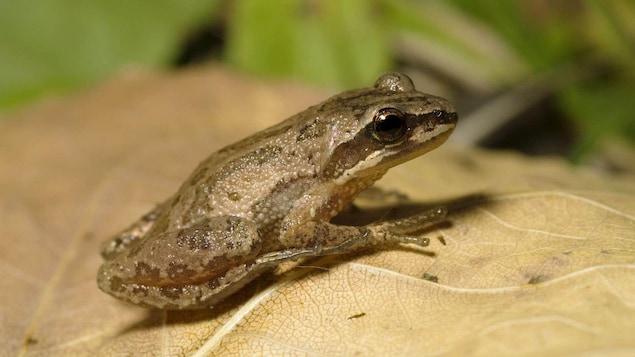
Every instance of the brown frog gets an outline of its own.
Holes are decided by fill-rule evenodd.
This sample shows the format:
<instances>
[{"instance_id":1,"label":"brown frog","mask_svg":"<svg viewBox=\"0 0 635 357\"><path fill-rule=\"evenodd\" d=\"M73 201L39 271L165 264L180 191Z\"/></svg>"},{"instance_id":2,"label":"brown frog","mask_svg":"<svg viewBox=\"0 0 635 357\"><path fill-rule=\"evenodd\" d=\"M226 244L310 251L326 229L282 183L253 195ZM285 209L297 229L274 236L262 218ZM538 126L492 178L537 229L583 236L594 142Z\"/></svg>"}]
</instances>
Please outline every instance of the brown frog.
<instances>
[{"instance_id":1,"label":"brown frog","mask_svg":"<svg viewBox=\"0 0 635 357\"><path fill-rule=\"evenodd\" d=\"M200 164L175 194L131 226L102 245L102 256L106 259L98 273L97 282L102 290L120 299L140 306L167 309L189 309L210 308L265 272L283 262L300 258L345 253L364 246L396 242L427 245L428 239L406 235L445 218L446 211L440 208L404 219L371 224L359 227L336 225L328 222L351 202L359 192L370 186L390 168L421 155L441 145L454 130L458 118L452 106L444 99L417 91L409 77L398 73L388 73L381 76L372 87L344 92L213 154Z\"/></svg>"}]
</instances>

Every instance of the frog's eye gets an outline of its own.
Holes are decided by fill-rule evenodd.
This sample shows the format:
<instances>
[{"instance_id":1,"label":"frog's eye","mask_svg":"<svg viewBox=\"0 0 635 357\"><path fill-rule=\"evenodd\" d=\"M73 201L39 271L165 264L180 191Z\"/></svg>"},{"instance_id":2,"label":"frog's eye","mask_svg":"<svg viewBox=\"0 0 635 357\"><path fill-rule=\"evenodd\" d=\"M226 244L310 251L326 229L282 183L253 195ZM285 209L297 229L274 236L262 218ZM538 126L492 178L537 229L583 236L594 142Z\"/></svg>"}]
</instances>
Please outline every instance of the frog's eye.
<instances>
[{"instance_id":1,"label":"frog's eye","mask_svg":"<svg viewBox=\"0 0 635 357\"><path fill-rule=\"evenodd\" d=\"M394 108L382 108L375 114L371 128L371 133L374 139L386 144L396 143L403 138L407 131L407 126L404 114L400 111Z\"/></svg>"}]
</instances>

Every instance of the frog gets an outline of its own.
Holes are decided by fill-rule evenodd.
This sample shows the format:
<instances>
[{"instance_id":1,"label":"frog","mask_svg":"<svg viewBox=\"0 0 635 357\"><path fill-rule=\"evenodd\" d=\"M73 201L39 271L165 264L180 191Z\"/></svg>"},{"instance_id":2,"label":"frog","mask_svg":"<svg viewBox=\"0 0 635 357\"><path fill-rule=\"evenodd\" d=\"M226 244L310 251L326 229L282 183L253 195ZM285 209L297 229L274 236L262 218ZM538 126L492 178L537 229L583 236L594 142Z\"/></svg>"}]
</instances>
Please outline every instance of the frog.
<instances>
[{"instance_id":1,"label":"frog","mask_svg":"<svg viewBox=\"0 0 635 357\"><path fill-rule=\"evenodd\" d=\"M425 247L430 240L412 233L445 220L448 209L437 207L406 218L374 222L358 226L331 223L331 219L348 207L358 194L368 188L391 168L429 152L444 143L456 126L458 119L455 109L446 99L418 91L409 76L391 71L380 76L371 87L345 91L255 134L219 150L200 163L175 193L127 228L102 244L101 253L104 260L97 273L98 288L123 301L143 307L168 310L211 309L259 277L284 263L309 258L347 253L374 246L409 243Z\"/></svg>"}]
</instances>

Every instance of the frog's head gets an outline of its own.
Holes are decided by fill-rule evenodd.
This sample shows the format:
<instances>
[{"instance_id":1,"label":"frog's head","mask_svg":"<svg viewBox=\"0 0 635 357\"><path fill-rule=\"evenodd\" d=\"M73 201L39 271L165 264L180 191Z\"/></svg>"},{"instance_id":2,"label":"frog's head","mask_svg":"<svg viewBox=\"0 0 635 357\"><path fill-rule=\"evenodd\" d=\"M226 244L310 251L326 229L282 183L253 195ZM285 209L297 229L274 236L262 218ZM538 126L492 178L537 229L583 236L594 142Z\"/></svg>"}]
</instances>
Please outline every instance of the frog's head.
<instances>
[{"instance_id":1,"label":"frog's head","mask_svg":"<svg viewBox=\"0 0 635 357\"><path fill-rule=\"evenodd\" d=\"M445 99L416 91L412 82L407 76L397 73L388 73L381 76L373 87L344 93L334 98L336 102L326 101L323 105L322 110L330 113L330 117L333 122L329 145L323 172L338 184L344 184L353 178L380 176L391 167L412 159L438 147L446 140L455 128L458 117L452 105ZM339 109L345 112L338 114Z\"/></svg>"}]
</instances>

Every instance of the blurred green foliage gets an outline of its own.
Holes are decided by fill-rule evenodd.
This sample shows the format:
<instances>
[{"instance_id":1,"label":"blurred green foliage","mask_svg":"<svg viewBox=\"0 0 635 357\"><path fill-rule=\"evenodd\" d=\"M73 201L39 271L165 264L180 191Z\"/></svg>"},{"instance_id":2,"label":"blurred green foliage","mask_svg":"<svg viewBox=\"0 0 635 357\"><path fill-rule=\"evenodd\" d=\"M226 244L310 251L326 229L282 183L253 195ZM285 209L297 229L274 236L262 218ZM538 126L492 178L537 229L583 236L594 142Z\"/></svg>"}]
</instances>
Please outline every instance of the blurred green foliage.
<instances>
[{"instance_id":1,"label":"blurred green foliage","mask_svg":"<svg viewBox=\"0 0 635 357\"><path fill-rule=\"evenodd\" d=\"M331 1L315 2L292 0L269 1L253 0L245 0L236 2L228 34L227 60L239 67L259 74L279 76L292 76L305 79L311 82L349 87L373 81L378 73L390 68L392 56L388 34L388 24L373 12L373 2L364 0ZM312 3L321 5L311 9Z\"/></svg>"},{"instance_id":2,"label":"blurred green foliage","mask_svg":"<svg viewBox=\"0 0 635 357\"><path fill-rule=\"evenodd\" d=\"M0 108L8 108L36 98L47 93L77 88L109 77L123 66L132 65L159 67L164 66L177 49L177 45L187 29L213 15L216 1L202 0L177 1L173 0L129 1L93 0L89 1L75 0L35 0L31 1L1 0L0 5Z\"/></svg>"},{"instance_id":3,"label":"blurred green foliage","mask_svg":"<svg viewBox=\"0 0 635 357\"><path fill-rule=\"evenodd\" d=\"M584 156L603 138L614 135L635 139L635 100L630 99L635 92L635 4L632 0L596 0L555 1L537 0L476 2L468 0L428 1L402 0L234 0L164 0L127 2L107 0L38 0L28 1L0 0L0 111L53 91L68 90L104 80L123 67L132 65L165 69L174 59L188 34L202 23L222 23L227 27L222 59L234 67L254 75L291 77L333 87L346 88L370 84L378 74L406 60L413 64L420 62L468 94L480 95L505 91L539 77L557 81L564 67L582 75L558 89L553 98L580 131L580 145L575 149L574 158Z\"/></svg>"}]
</instances>

